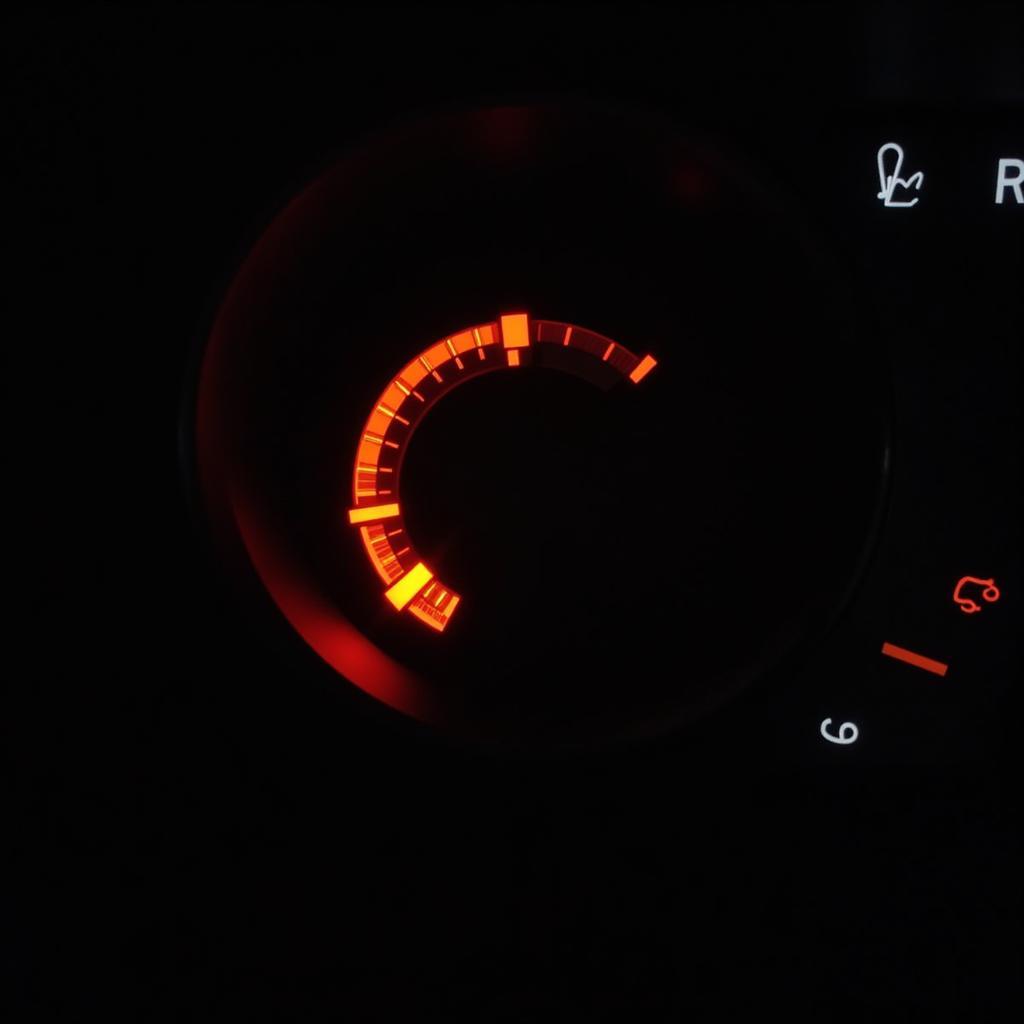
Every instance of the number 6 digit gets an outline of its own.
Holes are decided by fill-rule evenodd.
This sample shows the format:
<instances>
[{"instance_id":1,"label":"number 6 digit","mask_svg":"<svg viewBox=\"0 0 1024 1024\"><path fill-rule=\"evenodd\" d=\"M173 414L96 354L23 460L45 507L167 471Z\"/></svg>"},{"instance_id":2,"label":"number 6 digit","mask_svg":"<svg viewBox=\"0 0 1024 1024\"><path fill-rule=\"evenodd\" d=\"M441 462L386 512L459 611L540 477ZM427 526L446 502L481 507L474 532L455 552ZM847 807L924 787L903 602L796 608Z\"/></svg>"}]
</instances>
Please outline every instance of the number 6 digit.
<instances>
[{"instance_id":1,"label":"number 6 digit","mask_svg":"<svg viewBox=\"0 0 1024 1024\"><path fill-rule=\"evenodd\" d=\"M828 728L832 722L832 718L826 718L821 722L820 729L821 735L827 740L832 743L842 745L848 745L854 743L857 739L859 735L859 731L856 725L851 722L845 722L840 725L837 734L829 733Z\"/></svg>"}]
</instances>

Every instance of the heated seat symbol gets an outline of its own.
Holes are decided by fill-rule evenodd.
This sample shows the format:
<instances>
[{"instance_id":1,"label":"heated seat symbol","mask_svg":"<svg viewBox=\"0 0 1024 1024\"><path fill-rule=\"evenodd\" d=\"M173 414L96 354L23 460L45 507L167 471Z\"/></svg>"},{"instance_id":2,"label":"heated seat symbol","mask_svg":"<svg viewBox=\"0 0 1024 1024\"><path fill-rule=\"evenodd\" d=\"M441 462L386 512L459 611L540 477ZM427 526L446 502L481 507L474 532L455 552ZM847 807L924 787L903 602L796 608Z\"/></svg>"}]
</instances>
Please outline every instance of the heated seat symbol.
<instances>
[{"instance_id":1,"label":"heated seat symbol","mask_svg":"<svg viewBox=\"0 0 1024 1024\"><path fill-rule=\"evenodd\" d=\"M973 593L975 597L980 596L983 601L991 604L999 600L1000 592L992 578L985 579L968 576L963 576L956 585L953 594L953 599L963 612L969 614L979 612L983 606L970 596L965 596L964 591L969 595ZM972 588L980 588L980 595L978 590Z\"/></svg>"},{"instance_id":2,"label":"heated seat symbol","mask_svg":"<svg viewBox=\"0 0 1024 1024\"><path fill-rule=\"evenodd\" d=\"M920 192L923 186L924 174L919 171L906 178L900 177L904 159L904 151L898 143L889 142L880 147L876 156L879 178L880 190L877 195L885 207L911 207L917 204L919 197L909 199L903 198L912 189Z\"/></svg>"}]
</instances>

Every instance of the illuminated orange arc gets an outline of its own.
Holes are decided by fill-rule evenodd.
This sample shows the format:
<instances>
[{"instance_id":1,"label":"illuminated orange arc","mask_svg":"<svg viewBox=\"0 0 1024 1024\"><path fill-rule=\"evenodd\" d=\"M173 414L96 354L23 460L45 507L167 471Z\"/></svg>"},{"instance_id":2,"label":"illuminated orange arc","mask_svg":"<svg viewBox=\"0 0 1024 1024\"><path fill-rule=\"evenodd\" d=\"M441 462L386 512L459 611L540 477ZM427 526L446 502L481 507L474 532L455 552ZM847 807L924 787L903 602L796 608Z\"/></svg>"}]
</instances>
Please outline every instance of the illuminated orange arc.
<instances>
[{"instance_id":1,"label":"illuminated orange arc","mask_svg":"<svg viewBox=\"0 0 1024 1024\"><path fill-rule=\"evenodd\" d=\"M438 579L414 549L406 533L400 502L391 499L397 494L401 463L411 435L432 404L458 382L486 372L529 364L531 347L548 345L570 350L566 357L592 357L617 371L623 377L639 384L658 363L650 354L641 358L612 340L575 326L552 321L532 320L524 313L503 314L498 321L476 326L447 337L424 350L398 372L375 402L359 439L353 475L353 506L348 512L349 523L357 528L370 562L385 586L385 598L396 611L406 611L433 630L443 632L462 600L460 595ZM475 351L477 359L462 358Z\"/></svg>"}]
</instances>

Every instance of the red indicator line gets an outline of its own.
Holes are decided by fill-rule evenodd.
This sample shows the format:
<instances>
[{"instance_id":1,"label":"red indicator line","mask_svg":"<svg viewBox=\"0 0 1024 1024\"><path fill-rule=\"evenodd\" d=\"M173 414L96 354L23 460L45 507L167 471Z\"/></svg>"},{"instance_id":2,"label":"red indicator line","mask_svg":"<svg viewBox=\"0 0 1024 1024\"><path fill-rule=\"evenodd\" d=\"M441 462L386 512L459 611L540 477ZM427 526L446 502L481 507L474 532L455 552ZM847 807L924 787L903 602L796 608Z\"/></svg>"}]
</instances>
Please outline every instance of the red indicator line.
<instances>
[{"instance_id":1,"label":"red indicator line","mask_svg":"<svg viewBox=\"0 0 1024 1024\"><path fill-rule=\"evenodd\" d=\"M948 665L892 644L884 642L881 649L882 654L907 663L940 676L945 676L948 670Z\"/></svg>"}]
</instances>

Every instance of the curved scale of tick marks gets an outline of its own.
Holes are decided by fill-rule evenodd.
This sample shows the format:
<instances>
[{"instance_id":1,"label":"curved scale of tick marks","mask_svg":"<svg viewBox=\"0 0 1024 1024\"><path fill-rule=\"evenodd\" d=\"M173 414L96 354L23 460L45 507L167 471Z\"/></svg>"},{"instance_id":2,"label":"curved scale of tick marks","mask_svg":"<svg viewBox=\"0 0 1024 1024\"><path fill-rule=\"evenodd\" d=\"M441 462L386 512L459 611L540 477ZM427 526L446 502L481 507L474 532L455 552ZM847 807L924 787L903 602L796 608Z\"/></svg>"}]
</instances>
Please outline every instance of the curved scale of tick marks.
<instances>
[{"instance_id":1,"label":"curved scale of tick marks","mask_svg":"<svg viewBox=\"0 0 1024 1024\"><path fill-rule=\"evenodd\" d=\"M348 513L349 523L358 528L368 559L385 586L384 596L397 612L406 612L439 633L447 627L462 597L438 578L417 553L407 533L398 496L401 465L412 434L430 407L454 386L484 373L527 365L534 361L593 378L588 362L604 364L603 374L639 383L657 366L650 354L641 358L612 340L579 327L554 321L532 320L525 313L514 313L452 335L425 349L394 376L377 399L359 438L353 475L353 506ZM548 347L563 350L558 360L546 360L537 354Z\"/></svg>"}]
</instances>

